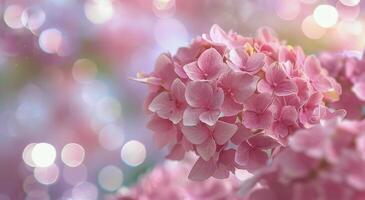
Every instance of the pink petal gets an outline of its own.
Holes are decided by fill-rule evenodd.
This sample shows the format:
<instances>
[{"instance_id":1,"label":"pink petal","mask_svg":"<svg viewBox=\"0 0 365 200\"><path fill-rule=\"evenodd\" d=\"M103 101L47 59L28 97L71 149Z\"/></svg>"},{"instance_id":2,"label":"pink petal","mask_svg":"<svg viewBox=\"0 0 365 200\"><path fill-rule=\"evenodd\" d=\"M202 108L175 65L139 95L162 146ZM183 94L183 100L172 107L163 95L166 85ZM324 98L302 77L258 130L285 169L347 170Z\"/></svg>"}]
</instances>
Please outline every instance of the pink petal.
<instances>
[{"instance_id":1,"label":"pink petal","mask_svg":"<svg viewBox=\"0 0 365 200\"><path fill-rule=\"evenodd\" d=\"M248 58L249 57L247 53L242 49L231 49L229 53L229 58L232 63L239 69L245 66Z\"/></svg>"},{"instance_id":2,"label":"pink petal","mask_svg":"<svg viewBox=\"0 0 365 200\"><path fill-rule=\"evenodd\" d=\"M272 127L273 134L277 137L281 137L282 138L286 137L289 133L289 131L287 125L284 124L280 122L275 122Z\"/></svg>"},{"instance_id":3,"label":"pink petal","mask_svg":"<svg viewBox=\"0 0 365 200\"><path fill-rule=\"evenodd\" d=\"M210 34L209 34L212 40L213 41L217 43L226 44L227 41L229 40L225 31L220 27L216 24L215 24L211 27L210 32Z\"/></svg>"},{"instance_id":4,"label":"pink petal","mask_svg":"<svg viewBox=\"0 0 365 200\"><path fill-rule=\"evenodd\" d=\"M304 67L304 71L309 78L312 79L313 79L322 73L321 66L319 60L314 56L308 56L305 60Z\"/></svg>"},{"instance_id":5,"label":"pink petal","mask_svg":"<svg viewBox=\"0 0 365 200\"><path fill-rule=\"evenodd\" d=\"M154 133L154 137L156 145L159 148L161 148L170 143L176 141L176 137L177 133L176 127L168 120L162 119L158 117L153 117L148 124L147 127L153 131Z\"/></svg>"},{"instance_id":6,"label":"pink petal","mask_svg":"<svg viewBox=\"0 0 365 200\"><path fill-rule=\"evenodd\" d=\"M180 102L185 102L185 84L179 79L175 79L171 86L171 94Z\"/></svg>"},{"instance_id":7,"label":"pink petal","mask_svg":"<svg viewBox=\"0 0 365 200\"><path fill-rule=\"evenodd\" d=\"M247 142L243 142L237 147L237 151L235 157L235 161L239 164L243 166L247 165L249 163L250 157L250 152L252 149L252 148Z\"/></svg>"},{"instance_id":8,"label":"pink petal","mask_svg":"<svg viewBox=\"0 0 365 200\"><path fill-rule=\"evenodd\" d=\"M173 111L174 112L170 114L169 118L174 124L178 124L182 119L183 121L183 117L184 109L179 108L181 109L176 109Z\"/></svg>"},{"instance_id":9,"label":"pink petal","mask_svg":"<svg viewBox=\"0 0 365 200\"><path fill-rule=\"evenodd\" d=\"M354 85L352 89L352 90L360 100L365 101L365 83L360 82L355 84Z\"/></svg>"},{"instance_id":10,"label":"pink petal","mask_svg":"<svg viewBox=\"0 0 365 200\"><path fill-rule=\"evenodd\" d=\"M204 111L204 109L197 109L189 107L187 108L186 108L183 114L183 125L186 126L193 126L197 125L200 121L199 117Z\"/></svg>"},{"instance_id":11,"label":"pink petal","mask_svg":"<svg viewBox=\"0 0 365 200\"><path fill-rule=\"evenodd\" d=\"M161 85L161 79L156 77L151 77L153 76L146 75L142 73L137 73L137 77L135 78L130 78L133 80L143 83L154 85Z\"/></svg>"},{"instance_id":12,"label":"pink petal","mask_svg":"<svg viewBox=\"0 0 365 200\"><path fill-rule=\"evenodd\" d=\"M260 167L264 166L268 160L268 156L265 152L258 149L251 147L248 143L244 142L243 142L238 146L235 158L235 160L238 164L243 166L250 170L258 169Z\"/></svg>"},{"instance_id":13,"label":"pink petal","mask_svg":"<svg viewBox=\"0 0 365 200\"><path fill-rule=\"evenodd\" d=\"M248 139L248 143L254 148L258 148L264 150L272 149L278 146L280 144L275 139L267 135L263 134L258 134Z\"/></svg>"},{"instance_id":14,"label":"pink petal","mask_svg":"<svg viewBox=\"0 0 365 200\"><path fill-rule=\"evenodd\" d=\"M233 149L226 149L228 150L223 150L220 152L219 159L219 163L223 164L226 168L227 169L233 172L234 172L236 165L235 161L235 157L236 151Z\"/></svg>"},{"instance_id":15,"label":"pink petal","mask_svg":"<svg viewBox=\"0 0 365 200\"><path fill-rule=\"evenodd\" d=\"M188 126L183 126L182 129L183 134L191 143L196 144L202 144L209 136L210 131L203 125L200 124L196 126L192 126L186 127Z\"/></svg>"},{"instance_id":16,"label":"pink petal","mask_svg":"<svg viewBox=\"0 0 365 200\"><path fill-rule=\"evenodd\" d=\"M195 81L200 80L204 80L204 76L202 71L201 70L198 66L197 62L191 62L193 63L186 64L183 68L185 72L189 78L190 79Z\"/></svg>"},{"instance_id":17,"label":"pink petal","mask_svg":"<svg viewBox=\"0 0 365 200\"><path fill-rule=\"evenodd\" d=\"M272 94L274 89L273 88L266 80L263 79L259 81L257 86L257 90L261 93L265 93Z\"/></svg>"},{"instance_id":18,"label":"pink petal","mask_svg":"<svg viewBox=\"0 0 365 200\"><path fill-rule=\"evenodd\" d=\"M281 121L288 125L292 125L297 124L298 114L298 112L294 106L284 106L281 110Z\"/></svg>"},{"instance_id":19,"label":"pink petal","mask_svg":"<svg viewBox=\"0 0 365 200\"><path fill-rule=\"evenodd\" d=\"M269 111L267 111L263 113L257 113L250 111L246 111L245 110L244 115L243 123L246 128L253 129L265 129L269 128L273 120L272 113Z\"/></svg>"},{"instance_id":20,"label":"pink petal","mask_svg":"<svg viewBox=\"0 0 365 200\"><path fill-rule=\"evenodd\" d=\"M168 159L173 160L181 160L183 159L185 155L185 151L182 145L180 144L176 144L171 150L169 154L165 157Z\"/></svg>"},{"instance_id":21,"label":"pink petal","mask_svg":"<svg viewBox=\"0 0 365 200\"><path fill-rule=\"evenodd\" d=\"M222 57L216 49L212 48L205 50L200 56L198 60L198 65L201 70L202 74L203 72L204 79L208 80L212 80L217 79L220 74L224 69L225 68Z\"/></svg>"},{"instance_id":22,"label":"pink petal","mask_svg":"<svg viewBox=\"0 0 365 200\"><path fill-rule=\"evenodd\" d=\"M254 111L260 113L260 112L264 112L272 102L272 98L270 94L264 93L262 94L255 94L253 95L246 101L245 108L250 111Z\"/></svg>"},{"instance_id":23,"label":"pink petal","mask_svg":"<svg viewBox=\"0 0 365 200\"><path fill-rule=\"evenodd\" d=\"M232 87L233 91L233 97L237 103L244 103L256 90L257 83L258 79L258 77L249 75L250 74L242 73L238 72L231 80L234 85L234 87Z\"/></svg>"},{"instance_id":24,"label":"pink petal","mask_svg":"<svg viewBox=\"0 0 365 200\"><path fill-rule=\"evenodd\" d=\"M287 75L281 64L276 63L272 63L268 68L265 75L267 82L271 85L273 85L281 82L286 79L287 79Z\"/></svg>"},{"instance_id":25,"label":"pink petal","mask_svg":"<svg viewBox=\"0 0 365 200\"><path fill-rule=\"evenodd\" d=\"M147 128L148 128L155 132L165 132L173 128L174 128L174 126L171 121L157 117L156 115L154 116L153 116L149 122L148 121Z\"/></svg>"},{"instance_id":26,"label":"pink petal","mask_svg":"<svg viewBox=\"0 0 365 200\"><path fill-rule=\"evenodd\" d=\"M221 112L219 111L205 111L207 112L203 112L199 117L200 121L210 126L212 126L217 122Z\"/></svg>"},{"instance_id":27,"label":"pink petal","mask_svg":"<svg viewBox=\"0 0 365 200\"><path fill-rule=\"evenodd\" d=\"M230 124L222 121L218 121L215 127L213 132L213 136L217 144L222 145L226 143L236 132L238 128L235 124Z\"/></svg>"},{"instance_id":28,"label":"pink petal","mask_svg":"<svg viewBox=\"0 0 365 200\"><path fill-rule=\"evenodd\" d=\"M242 125L241 125L237 127L239 128L238 129L231 139L232 143L237 144L235 145L239 145L242 142L247 140L248 138L252 136L252 134L251 129L249 129Z\"/></svg>"},{"instance_id":29,"label":"pink petal","mask_svg":"<svg viewBox=\"0 0 365 200\"><path fill-rule=\"evenodd\" d=\"M267 27L263 27L261 28L257 31L257 35L259 35L256 37L260 40L261 40L266 43L275 42L279 41L278 40L276 36L276 33L271 29Z\"/></svg>"},{"instance_id":30,"label":"pink petal","mask_svg":"<svg viewBox=\"0 0 365 200\"><path fill-rule=\"evenodd\" d=\"M190 106L199 108L200 107L206 107L210 106L211 98L217 98L213 96L213 89L211 85L207 82L199 81L195 81L193 82L189 82L186 87L186 91L185 96L187 102Z\"/></svg>"},{"instance_id":31,"label":"pink petal","mask_svg":"<svg viewBox=\"0 0 365 200\"><path fill-rule=\"evenodd\" d=\"M162 92L154 98L150 104L148 108L150 111L155 112L162 118L167 119L169 118L171 113L174 109L175 105L174 105L175 103L171 100L170 95L168 92Z\"/></svg>"},{"instance_id":32,"label":"pink petal","mask_svg":"<svg viewBox=\"0 0 365 200\"><path fill-rule=\"evenodd\" d=\"M275 95L280 96L288 96L294 94L296 94L298 91L298 89L296 85L293 81L289 80L284 80L277 85L274 90Z\"/></svg>"},{"instance_id":33,"label":"pink petal","mask_svg":"<svg viewBox=\"0 0 365 200\"><path fill-rule=\"evenodd\" d=\"M213 139L212 138L208 138L206 141L201 144L197 145L196 147L198 155L199 155L206 161L207 161L212 158L216 151L216 145Z\"/></svg>"},{"instance_id":34,"label":"pink petal","mask_svg":"<svg viewBox=\"0 0 365 200\"><path fill-rule=\"evenodd\" d=\"M218 166L213 175L214 178L221 179L225 179L229 177L229 175L230 171L228 170L227 169L223 164L218 164Z\"/></svg>"},{"instance_id":35,"label":"pink petal","mask_svg":"<svg viewBox=\"0 0 365 200\"><path fill-rule=\"evenodd\" d=\"M219 110L221 107L224 101L224 93L222 89L220 88L215 88L213 92L213 95L210 100L209 108L211 109L215 109ZM204 97L207 98L209 97Z\"/></svg>"},{"instance_id":36,"label":"pink petal","mask_svg":"<svg viewBox=\"0 0 365 200\"><path fill-rule=\"evenodd\" d=\"M168 90L170 87L173 81L177 78L177 74L175 73L174 66L173 62L170 55L166 54L161 54L157 59L156 61L155 68L154 72L150 75L152 76L160 79L162 87L163 87Z\"/></svg>"},{"instance_id":37,"label":"pink petal","mask_svg":"<svg viewBox=\"0 0 365 200\"><path fill-rule=\"evenodd\" d=\"M189 174L188 178L194 181L203 181L207 179L213 175L216 169L216 163L211 158L209 161L205 161L201 158L199 158L194 165L191 170Z\"/></svg>"},{"instance_id":38,"label":"pink petal","mask_svg":"<svg viewBox=\"0 0 365 200\"><path fill-rule=\"evenodd\" d=\"M221 109L224 114L224 116L234 116L236 115L243 110L243 106L235 102L231 97L232 96L225 96L223 104Z\"/></svg>"},{"instance_id":39,"label":"pink petal","mask_svg":"<svg viewBox=\"0 0 365 200\"><path fill-rule=\"evenodd\" d=\"M296 132L293 136L289 138L289 144L292 149L298 152L302 152L311 157L316 158L320 158L323 156L324 152L324 148L325 142L328 137L326 133L326 130L322 127L314 127L308 130L300 130Z\"/></svg>"},{"instance_id":40,"label":"pink petal","mask_svg":"<svg viewBox=\"0 0 365 200\"><path fill-rule=\"evenodd\" d=\"M255 73L259 71L264 65L264 61L265 55L262 53L256 53L254 54L248 58L245 70L249 72L251 72Z\"/></svg>"},{"instance_id":41,"label":"pink petal","mask_svg":"<svg viewBox=\"0 0 365 200\"><path fill-rule=\"evenodd\" d=\"M274 162L279 162L277 163L273 163L273 165L275 164L279 165L282 170L282 174L283 172L285 176L292 178L299 178L306 177L317 165L319 160L315 159L312 159L308 157L303 154L299 154L288 148L285 149L285 150L278 154Z\"/></svg>"}]
</instances>

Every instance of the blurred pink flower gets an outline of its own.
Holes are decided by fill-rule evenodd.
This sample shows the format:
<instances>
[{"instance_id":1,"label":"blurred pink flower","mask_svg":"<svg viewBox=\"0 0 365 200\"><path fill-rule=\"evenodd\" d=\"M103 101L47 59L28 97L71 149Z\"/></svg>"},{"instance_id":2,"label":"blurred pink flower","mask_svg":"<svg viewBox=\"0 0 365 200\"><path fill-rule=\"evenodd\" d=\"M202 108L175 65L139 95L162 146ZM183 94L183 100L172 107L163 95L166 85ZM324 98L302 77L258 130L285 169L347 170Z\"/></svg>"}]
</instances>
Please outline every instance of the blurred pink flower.
<instances>
[{"instance_id":1,"label":"blurred pink flower","mask_svg":"<svg viewBox=\"0 0 365 200\"><path fill-rule=\"evenodd\" d=\"M248 200L269 200L316 199L330 200L335 199L347 200L350 199L363 199L365 192L365 163L363 147L365 134L364 129L365 125L365 121L347 121L332 120L324 122L324 126L320 124L308 129L302 129L290 137L288 147L279 152L270 165L264 168L252 179L261 185L261 187L255 187L248 195Z\"/></svg>"},{"instance_id":2,"label":"blurred pink flower","mask_svg":"<svg viewBox=\"0 0 365 200\"><path fill-rule=\"evenodd\" d=\"M146 102L150 112L154 114L149 126L154 132L155 139L159 147L169 146L170 152L167 157L176 160L183 159L186 152L193 151L199 158L191 171L189 178L201 181L210 177L225 178L232 172L239 168L255 171L266 165L267 161L271 158L273 151L287 145L287 138L300 128L308 128L318 123L323 119L335 118L340 115L344 115L344 111L335 111L326 107L325 101L336 101L341 92L341 87L333 78L329 77L326 70L322 68L319 61L313 56L306 56L299 47L293 48L278 40L269 28L263 28L258 31L257 37L244 37L232 31L226 32L214 24L209 33L195 39L190 46L180 48L175 55L163 54L158 58L155 70L149 75L140 75L136 80L149 84L150 92Z\"/></svg>"},{"instance_id":3,"label":"blurred pink flower","mask_svg":"<svg viewBox=\"0 0 365 200\"><path fill-rule=\"evenodd\" d=\"M359 53L351 53L347 52L341 53L331 53L325 52L320 55L320 59L323 66L330 72L329 74L337 80L342 86L343 94L338 102L328 104L329 107L338 108L343 108L347 110L347 118L352 119L363 119L365 115L364 113L365 103L365 61L363 56Z\"/></svg>"},{"instance_id":4,"label":"blurred pink flower","mask_svg":"<svg viewBox=\"0 0 365 200\"><path fill-rule=\"evenodd\" d=\"M186 164L167 162L162 165L155 167L152 171L145 175L136 185L129 189L129 191L117 196L117 200L129 200L136 199L145 200L150 199L169 200L174 199L179 200L183 200L187 199L192 200L206 200L211 199L234 200L242 199L238 195L239 185L239 181L236 177L232 176L225 180L219 180L211 178L201 182L195 182L187 179L187 175L189 171Z\"/></svg>"}]
</instances>

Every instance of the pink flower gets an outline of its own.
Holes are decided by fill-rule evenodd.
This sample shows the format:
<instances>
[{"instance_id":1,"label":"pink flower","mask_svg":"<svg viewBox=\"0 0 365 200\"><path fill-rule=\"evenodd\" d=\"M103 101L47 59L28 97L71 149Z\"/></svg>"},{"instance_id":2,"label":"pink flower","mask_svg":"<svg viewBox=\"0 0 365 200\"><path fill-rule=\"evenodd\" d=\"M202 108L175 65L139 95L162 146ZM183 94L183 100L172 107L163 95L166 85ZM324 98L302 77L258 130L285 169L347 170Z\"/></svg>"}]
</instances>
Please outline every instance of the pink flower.
<instances>
[{"instance_id":1,"label":"pink flower","mask_svg":"<svg viewBox=\"0 0 365 200\"><path fill-rule=\"evenodd\" d=\"M284 106L279 109L277 113L278 114L275 118L274 122L272 126L272 130L273 134L279 138L285 138L288 134L292 132L298 128L298 113L295 107L291 106Z\"/></svg>"},{"instance_id":2,"label":"pink flower","mask_svg":"<svg viewBox=\"0 0 365 200\"><path fill-rule=\"evenodd\" d=\"M313 124L317 124L321 118L322 116L323 118L324 110L322 106L323 98L323 97L321 93L313 93L308 100L300 110L299 119L302 124L306 127L310 127Z\"/></svg>"},{"instance_id":3,"label":"pink flower","mask_svg":"<svg viewBox=\"0 0 365 200\"><path fill-rule=\"evenodd\" d=\"M224 103L223 101L222 110L225 116L232 116L237 114L242 111L243 107L243 103L255 92L257 83L258 77L247 74L242 72L238 72L228 71L220 77L219 85L223 90L225 94Z\"/></svg>"},{"instance_id":4,"label":"pink flower","mask_svg":"<svg viewBox=\"0 0 365 200\"><path fill-rule=\"evenodd\" d=\"M177 75L175 74L173 62L170 55L166 54L161 54L157 59L155 66L155 70L150 74L148 75L140 74L135 80L152 85L153 86L160 86L167 90L169 89L172 83L177 77Z\"/></svg>"},{"instance_id":5,"label":"pink flower","mask_svg":"<svg viewBox=\"0 0 365 200\"><path fill-rule=\"evenodd\" d=\"M254 188L247 195L247 200L257 200L276 199L281 200L304 199L326 199L324 200L339 199L345 200L352 199L360 199L364 197L365 191L365 162L363 154L362 144L364 140L365 133L362 128L365 126L365 121L346 121L332 120L315 126L311 128L300 130L290 137L288 147L279 152L273 159L270 165L264 167L253 179L262 186ZM337 159L333 159L333 152L336 152ZM354 142L360 145L353 145Z\"/></svg>"},{"instance_id":6,"label":"pink flower","mask_svg":"<svg viewBox=\"0 0 365 200\"><path fill-rule=\"evenodd\" d=\"M164 119L168 119L170 120L175 124L179 123L182 120L183 116L183 111L184 113L186 107L185 92L185 85L179 79L175 79L171 86L171 91L169 92L166 91L162 92L154 98L149 106L149 110L157 113L157 115Z\"/></svg>"},{"instance_id":7,"label":"pink flower","mask_svg":"<svg viewBox=\"0 0 365 200\"><path fill-rule=\"evenodd\" d=\"M283 68L280 64L276 63L272 64L267 70L265 76L265 81L263 78L258 84L258 91L262 93L271 93L278 96L287 96L292 94L296 94L298 90L297 86L293 80L289 80L287 75Z\"/></svg>"},{"instance_id":8,"label":"pink flower","mask_svg":"<svg viewBox=\"0 0 365 200\"><path fill-rule=\"evenodd\" d=\"M147 126L150 129L154 132L155 144L156 142L157 147L161 148L173 141L175 142L177 139L177 129L170 120L163 119L159 117L155 116L153 116L151 120L149 122Z\"/></svg>"},{"instance_id":9,"label":"pink flower","mask_svg":"<svg viewBox=\"0 0 365 200\"><path fill-rule=\"evenodd\" d=\"M341 88L335 80L327 75L327 71L321 67L320 63L318 59L312 56L310 56L305 60L304 69L307 76L309 77L314 88L320 92L324 93L324 96L328 98L328 99L332 101L334 100L338 100L339 97L338 97L341 92Z\"/></svg>"},{"instance_id":10,"label":"pink flower","mask_svg":"<svg viewBox=\"0 0 365 200\"><path fill-rule=\"evenodd\" d=\"M313 56L306 56L300 47L290 47L276 37L274 32L267 28L260 28L256 37L245 37L232 31L226 32L217 25L213 25L209 33L196 38L189 46L180 48L175 55L163 54L158 58L155 70L150 75L141 75L137 80L148 84L150 92L146 100L147 108L153 116L148 126L154 133L154 138L159 148L167 146L169 150L167 158L175 160L180 160L184 158L187 152L192 152L199 157L191 171L189 178L195 180L202 180L211 177L224 178L237 169L246 169L252 171L258 171L277 155L288 143L288 139L298 128L311 128L322 121L345 116L345 111L328 108L327 103L333 103L339 96L342 91L340 86L321 66L319 61ZM353 67L345 72L356 74L352 80L360 84L363 79L359 70ZM362 85L353 88L361 97ZM337 153L333 151L332 160L338 159Z\"/></svg>"},{"instance_id":11,"label":"pink flower","mask_svg":"<svg viewBox=\"0 0 365 200\"><path fill-rule=\"evenodd\" d=\"M207 161L202 158L200 158L196 161L189 174L189 179L196 181L203 181L212 176L219 179L223 179L229 177L231 171L233 173L237 165L235 161L235 150L231 149L224 150L220 149L215 155L215 156L208 160Z\"/></svg>"},{"instance_id":12,"label":"pink flower","mask_svg":"<svg viewBox=\"0 0 365 200\"><path fill-rule=\"evenodd\" d=\"M225 70L225 64L222 57L219 53L218 51L213 48L212 48L205 50L200 56L197 61L191 63L184 66L184 70L187 75L190 79L195 81L200 80L214 80L218 78L221 73Z\"/></svg>"},{"instance_id":13,"label":"pink flower","mask_svg":"<svg viewBox=\"0 0 365 200\"><path fill-rule=\"evenodd\" d=\"M217 87L213 86L207 82L197 81L193 82L190 82L187 84L185 96L187 102L190 107L187 108L184 113L184 126L193 126L199 123L199 121L207 124L211 126L216 123L221 114L221 107L223 103L224 99L224 94L222 89Z\"/></svg>"},{"instance_id":14,"label":"pink flower","mask_svg":"<svg viewBox=\"0 0 365 200\"><path fill-rule=\"evenodd\" d=\"M186 126L181 129L184 135L191 143L196 145L196 149L198 154L206 161L208 161L216 153L217 147L216 145L222 145L226 143L236 133L237 129L237 125L227 123L222 121L218 121L214 127L215 128L208 127L202 124L201 123L195 126Z\"/></svg>"},{"instance_id":15,"label":"pink flower","mask_svg":"<svg viewBox=\"0 0 365 200\"><path fill-rule=\"evenodd\" d=\"M332 108L344 108L347 112L347 118L352 119L359 119L364 118L365 96L365 87L364 85L365 81L365 77L364 58L362 57L360 52L356 53L351 52L335 53L329 53L325 52L320 55L321 64L326 68L332 77L339 81L342 87L343 94L338 102L332 102L328 105Z\"/></svg>"},{"instance_id":16,"label":"pink flower","mask_svg":"<svg viewBox=\"0 0 365 200\"><path fill-rule=\"evenodd\" d=\"M249 56L247 52L243 49L234 49L229 52L229 59L231 62L230 66L235 70L237 71L241 71L246 72L251 74L255 74L263 67L265 63L264 61L265 55L262 53L254 53L253 55Z\"/></svg>"},{"instance_id":17,"label":"pink flower","mask_svg":"<svg viewBox=\"0 0 365 200\"><path fill-rule=\"evenodd\" d=\"M247 101L245 105L245 110L243 114L244 120L243 118L243 123L247 128L254 129L264 129L269 127L272 122L273 118L272 113L268 108L272 103L272 97L268 94L262 93L264 94L255 94L250 97Z\"/></svg>"}]
</instances>

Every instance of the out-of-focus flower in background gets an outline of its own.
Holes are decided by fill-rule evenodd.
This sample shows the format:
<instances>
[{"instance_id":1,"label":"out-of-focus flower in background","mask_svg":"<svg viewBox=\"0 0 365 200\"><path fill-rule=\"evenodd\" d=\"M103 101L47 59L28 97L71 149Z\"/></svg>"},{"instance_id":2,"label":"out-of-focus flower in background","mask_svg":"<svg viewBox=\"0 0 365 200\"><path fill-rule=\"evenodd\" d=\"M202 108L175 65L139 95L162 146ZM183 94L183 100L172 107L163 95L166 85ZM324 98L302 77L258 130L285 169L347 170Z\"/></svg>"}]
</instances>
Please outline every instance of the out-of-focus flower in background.
<instances>
[{"instance_id":1,"label":"out-of-focus flower in background","mask_svg":"<svg viewBox=\"0 0 365 200\"><path fill-rule=\"evenodd\" d=\"M141 174L161 159L164 154L157 151L147 130L143 124L147 123L141 107L147 89L127 79L140 71L151 71L158 53L169 51L174 54L178 47L187 45L193 36L206 32L212 24L218 24L227 29L233 29L243 34L252 35L257 28L267 24L277 31L281 38L287 38L290 44L303 46L306 52L314 53L323 48L330 50L361 50L365 43L363 14L364 4L358 0L323 1L315 0L201 0L86 0L82 1L60 0L39 0L35 1L15 0L1 0L0 5L0 199L102 199L122 187L132 185Z\"/></svg>"}]
</instances>

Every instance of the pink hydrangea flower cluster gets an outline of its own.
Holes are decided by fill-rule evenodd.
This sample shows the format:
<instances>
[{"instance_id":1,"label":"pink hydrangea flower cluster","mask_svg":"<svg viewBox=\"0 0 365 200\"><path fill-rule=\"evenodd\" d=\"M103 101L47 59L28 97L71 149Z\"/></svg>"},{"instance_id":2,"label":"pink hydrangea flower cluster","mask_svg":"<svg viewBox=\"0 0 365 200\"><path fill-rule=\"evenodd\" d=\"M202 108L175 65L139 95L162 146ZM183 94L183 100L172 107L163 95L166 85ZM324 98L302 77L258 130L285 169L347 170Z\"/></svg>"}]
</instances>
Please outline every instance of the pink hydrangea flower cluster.
<instances>
[{"instance_id":1,"label":"pink hydrangea flower cluster","mask_svg":"<svg viewBox=\"0 0 365 200\"><path fill-rule=\"evenodd\" d=\"M332 104L327 105L334 108L344 108L347 112L347 118L352 119L361 119L365 118L365 60L364 56L359 52L346 52L342 53L322 53L319 57L324 68L328 70L330 75L333 77L341 84L343 92L339 101L331 103Z\"/></svg>"},{"instance_id":2,"label":"pink hydrangea flower cluster","mask_svg":"<svg viewBox=\"0 0 365 200\"><path fill-rule=\"evenodd\" d=\"M228 200L235 200L242 199L238 196L239 184L239 180L233 176L223 180L212 178L199 182L192 181L187 178L188 170L187 166L180 163L172 163L172 161L166 162L162 165L155 168L141 179L140 182L129 190L124 192L117 197L117 200L150 200L154 199L159 200L209 200L213 199Z\"/></svg>"},{"instance_id":3,"label":"pink hydrangea flower cluster","mask_svg":"<svg viewBox=\"0 0 365 200\"><path fill-rule=\"evenodd\" d=\"M194 180L204 180L212 176L219 178L225 178L237 168L255 170L266 164L269 159L270 152L275 148L286 144L288 136L299 128L308 128L322 120L338 115L344 115L344 111L333 111L326 107L325 102L336 101L341 93L341 87L333 78L329 77L327 71L321 67L319 60L313 56L306 56L300 47L293 48L278 40L270 30L266 28L260 29L256 37L245 37L231 31L227 33L218 26L214 24L209 33L197 38L187 47L180 48L175 55L163 54L158 58L153 72L147 75L140 74L136 80L149 84L150 92L146 102L146 109L153 114L148 126L153 132L158 147L170 146L170 152L167 157L174 160L181 160L186 152L194 151L199 157L188 176Z\"/></svg>"},{"instance_id":4,"label":"pink hydrangea flower cluster","mask_svg":"<svg viewBox=\"0 0 365 200\"><path fill-rule=\"evenodd\" d=\"M268 167L263 169L255 178L250 180L250 184L254 183L258 180L259 184L249 195L248 200L335 200L365 200L365 121L344 121L341 123L334 121L328 121L323 125L318 125L308 129L299 130L297 133L290 137L288 146L274 158L272 164Z\"/></svg>"}]
</instances>

